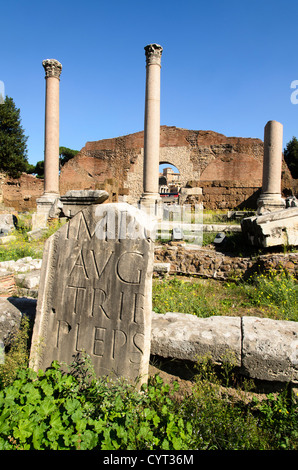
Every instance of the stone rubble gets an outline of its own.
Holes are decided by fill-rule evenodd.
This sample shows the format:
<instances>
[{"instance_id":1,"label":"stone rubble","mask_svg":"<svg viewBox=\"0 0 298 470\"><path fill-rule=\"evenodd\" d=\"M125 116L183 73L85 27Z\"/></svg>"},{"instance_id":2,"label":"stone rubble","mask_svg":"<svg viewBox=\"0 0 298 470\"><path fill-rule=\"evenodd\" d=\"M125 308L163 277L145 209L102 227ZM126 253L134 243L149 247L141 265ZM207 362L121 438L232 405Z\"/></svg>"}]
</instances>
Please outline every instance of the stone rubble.
<instances>
[{"instance_id":1,"label":"stone rubble","mask_svg":"<svg viewBox=\"0 0 298 470\"><path fill-rule=\"evenodd\" d=\"M244 237L249 244L260 247L289 246L298 246L298 207L291 207L282 210L263 213L264 214L242 219L241 224L242 232Z\"/></svg>"}]
</instances>

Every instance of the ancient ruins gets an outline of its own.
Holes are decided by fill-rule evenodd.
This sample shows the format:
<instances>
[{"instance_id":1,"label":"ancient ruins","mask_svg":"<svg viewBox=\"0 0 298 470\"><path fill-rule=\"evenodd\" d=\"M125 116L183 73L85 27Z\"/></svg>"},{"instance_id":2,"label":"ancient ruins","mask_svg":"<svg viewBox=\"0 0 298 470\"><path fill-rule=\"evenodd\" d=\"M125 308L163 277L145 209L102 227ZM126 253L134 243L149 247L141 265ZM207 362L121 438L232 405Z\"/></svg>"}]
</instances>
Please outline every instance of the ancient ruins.
<instances>
[{"instance_id":1,"label":"ancient ruins","mask_svg":"<svg viewBox=\"0 0 298 470\"><path fill-rule=\"evenodd\" d=\"M261 247L282 246L298 246L298 207L286 207L286 202L281 195L281 179L282 157L282 141L283 127L281 123L274 121L269 121L266 125L264 131L264 152L263 169L262 192L257 202L258 208L255 216L243 219L241 223L243 235L250 244Z\"/></svg>"},{"instance_id":2,"label":"ancient ruins","mask_svg":"<svg viewBox=\"0 0 298 470\"><path fill-rule=\"evenodd\" d=\"M289 201L287 197L295 195L295 184L283 160L282 151L283 125L275 120L265 124L264 141L252 138L228 137L212 131L190 130L160 125L160 85L162 46L151 43L145 47L146 67L146 85L144 131L125 136L86 143L79 153L63 166L59 176L59 84L62 66L56 59L43 60L46 81L44 182L22 174L18 184L18 199L9 188L15 183L1 180L2 200L18 210L34 209L31 236L37 238L47 226L49 220L63 218L67 222L46 241L41 268L34 265L31 277L16 273L15 280L39 288L31 349L30 364L34 369L47 368L54 360L69 363L82 351L90 355L97 376L124 377L139 384L147 380L150 354L194 362L202 352L211 352L216 363L220 363L223 352L228 348L235 352L238 366L249 376L262 380L291 382L297 385L297 326L295 322L276 322L268 319L218 317L203 319L177 312L169 312L162 316L152 313L152 274L158 272L167 275L172 272L210 277L214 279L227 279L229 270L238 269L248 271L254 268L254 260L245 257L232 259L214 252L205 253L200 244L193 246L183 244L187 238L181 219L187 208L201 207L213 209L252 208L254 215L243 218L240 225L229 230L241 231L248 244L264 248L298 244L298 208L294 197ZM0 343L12 326L7 317L17 324L20 307L16 301L12 313L6 299L2 299L2 310L9 313L0 318ZM165 221L170 224L173 244L168 250L160 250L154 243L157 233L156 227ZM296 275L296 254L283 258L282 263ZM161 174L158 167L162 163L176 166L177 172L166 168ZM0 269L13 269L12 265L3 265Z\"/></svg>"}]
</instances>

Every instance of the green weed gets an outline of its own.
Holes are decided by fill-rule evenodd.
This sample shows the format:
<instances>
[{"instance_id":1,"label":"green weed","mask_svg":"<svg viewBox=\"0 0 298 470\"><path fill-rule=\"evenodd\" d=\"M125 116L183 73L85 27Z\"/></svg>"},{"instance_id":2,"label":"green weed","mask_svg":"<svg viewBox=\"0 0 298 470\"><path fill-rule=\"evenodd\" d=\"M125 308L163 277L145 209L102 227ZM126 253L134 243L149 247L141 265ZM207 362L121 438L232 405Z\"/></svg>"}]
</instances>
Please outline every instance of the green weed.
<instances>
[{"instance_id":1,"label":"green weed","mask_svg":"<svg viewBox=\"0 0 298 470\"><path fill-rule=\"evenodd\" d=\"M252 305L256 305L262 310L270 311L270 315L272 318L293 321L298 321L298 286L297 281L294 276L284 271L279 272L271 270L268 274L263 274L255 275L250 279L248 283L242 284L242 288Z\"/></svg>"},{"instance_id":2,"label":"green weed","mask_svg":"<svg viewBox=\"0 0 298 470\"><path fill-rule=\"evenodd\" d=\"M219 314L219 309L213 297L207 296L207 287L195 281L191 282L183 279L173 278L166 280L153 282L153 293L152 298L153 306L153 310L158 313L175 312L180 312L193 314L202 317L206 317Z\"/></svg>"},{"instance_id":3,"label":"green weed","mask_svg":"<svg viewBox=\"0 0 298 470\"><path fill-rule=\"evenodd\" d=\"M298 287L297 280L292 276L284 272L266 275L255 275L247 281L242 280L225 282L221 282L196 278L182 278L175 277L161 281L154 279L153 284L153 293L152 297L153 309L156 313L177 312L187 313L203 317L218 315L230 315L237 316L250 315L283 320L298 321Z\"/></svg>"}]
</instances>

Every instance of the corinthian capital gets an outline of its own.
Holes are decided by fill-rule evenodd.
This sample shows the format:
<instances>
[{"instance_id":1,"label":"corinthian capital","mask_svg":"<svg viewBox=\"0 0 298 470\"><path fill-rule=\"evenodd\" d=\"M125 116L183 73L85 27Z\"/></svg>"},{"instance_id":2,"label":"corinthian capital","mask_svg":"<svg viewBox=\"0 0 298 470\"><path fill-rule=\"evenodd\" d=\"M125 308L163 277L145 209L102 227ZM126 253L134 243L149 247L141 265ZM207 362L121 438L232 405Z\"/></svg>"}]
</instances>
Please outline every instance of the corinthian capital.
<instances>
[{"instance_id":1,"label":"corinthian capital","mask_svg":"<svg viewBox=\"0 0 298 470\"><path fill-rule=\"evenodd\" d=\"M47 59L43 61L42 64L45 70L45 78L52 77L54 77L60 79L60 75L62 70L62 64L58 61L54 59Z\"/></svg>"},{"instance_id":2,"label":"corinthian capital","mask_svg":"<svg viewBox=\"0 0 298 470\"><path fill-rule=\"evenodd\" d=\"M163 49L161 45L155 44L150 44L144 47L145 50L146 60L147 65L161 65L161 57Z\"/></svg>"}]
</instances>

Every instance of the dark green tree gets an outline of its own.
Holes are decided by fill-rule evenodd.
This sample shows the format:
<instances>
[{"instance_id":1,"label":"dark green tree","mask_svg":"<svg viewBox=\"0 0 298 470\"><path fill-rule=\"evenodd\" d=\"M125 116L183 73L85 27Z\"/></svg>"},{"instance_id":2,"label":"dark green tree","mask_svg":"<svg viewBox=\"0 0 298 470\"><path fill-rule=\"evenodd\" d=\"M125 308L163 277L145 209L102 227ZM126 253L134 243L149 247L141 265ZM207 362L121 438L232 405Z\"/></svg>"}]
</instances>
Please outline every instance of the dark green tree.
<instances>
[{"instance_id":1,"label":"dark green tree","mask_svg":"<svg viewBox=\"0 0 298 470\"><path fill-rule=\"evenodd\" d=\"M63 146L59 147L60 166L62 166L69 160L75 156L79 151L70 149L65 147L61 147Z\"/></svg>"},{"instance_id":2,"label":"dark green tree","mask_svg":"<svg viewBox=\"0 0 298 470\"><path fill-rule=\"evenodd\" d=\"M27 173L32 174L34 174L38 176L36 177L43 178L44 178L44 161L42 160L43 161L38 161L34 167L34 165L30 166L29 172L28 170Z\"/></svg>"},{"instance_id":3,"label":"dark green tree","mask_svg":"<svg viewBox=\"0 0 298 470\"><path fill-rule=\"evenodd\" d=\"M59 147L59 157L60 167L61 167L69 160L75 156L78 152L79 151L74 150L64 147ZM35 166L30 167L29 171L26 171L31 174L35 174L40 178L44 178L44 161L42 160L43 161L38 161Z\"/></svg>"},{"instance_id":4,"label":"dark green tree","mask_svg":"<svg viewBox=\"0 0 298 470\"><path fill-rule=\"evenodd\" d=\"M4 103L0 104L0 170L15 178L19 177L22 172L26 172L28 168L27 151L27 144L26 144L28 137L24 136L24 131L21 125L20 110L16 107L12 98L6 96Z\"/></svg>"},{"instance_id":5,"label":"dark green tree","mask_svg":"<svg viewBox=\"0 0 298 470\"><path fill-rule=\"evenodd\" d=\"M296 137L293 137L288 143L285 148L284 151L284 158L287 165L293 178L297 179L298 177L298 141Z\"/></svg>"}]
</instances>

